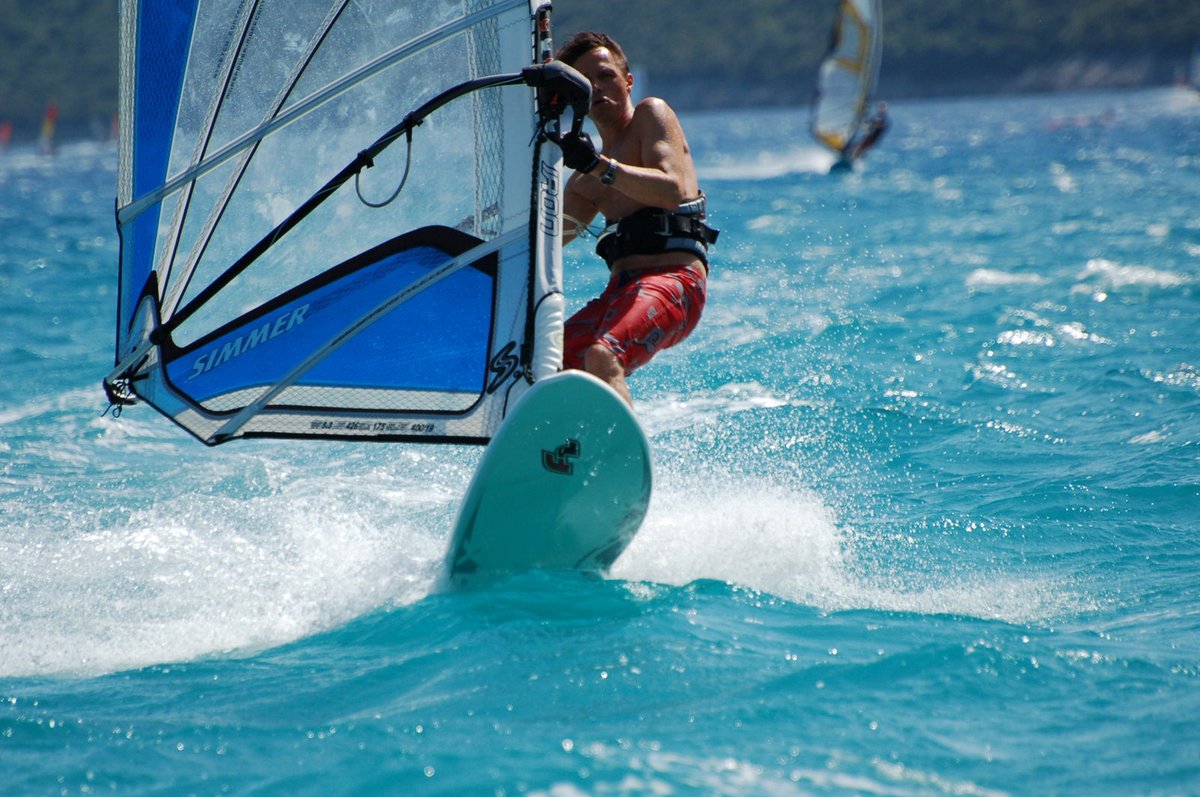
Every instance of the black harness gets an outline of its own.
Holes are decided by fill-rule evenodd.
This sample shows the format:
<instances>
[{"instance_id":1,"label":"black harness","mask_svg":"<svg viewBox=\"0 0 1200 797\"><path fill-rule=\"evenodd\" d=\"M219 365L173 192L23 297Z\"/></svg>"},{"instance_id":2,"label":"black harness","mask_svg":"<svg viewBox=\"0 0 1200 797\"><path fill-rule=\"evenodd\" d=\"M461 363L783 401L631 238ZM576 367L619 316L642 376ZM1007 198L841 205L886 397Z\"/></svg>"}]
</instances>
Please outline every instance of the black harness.
<instances>
[{"instance_id":1,"label":"black harness","mask_svg":"<svg viewBox=\"0 0 1200 797\"><path fill-rule=\"evenodd\" d=\"M717 241L719 231L705 224L705 198L702 196L679 206L674 212L656 208L643 208L607 226L598 238L596 251L611 268L614 262L626 256L636 254L657 254L670 251L679 251L696 255L708 266L707 247Z\"/></svg>"}]
</instances>

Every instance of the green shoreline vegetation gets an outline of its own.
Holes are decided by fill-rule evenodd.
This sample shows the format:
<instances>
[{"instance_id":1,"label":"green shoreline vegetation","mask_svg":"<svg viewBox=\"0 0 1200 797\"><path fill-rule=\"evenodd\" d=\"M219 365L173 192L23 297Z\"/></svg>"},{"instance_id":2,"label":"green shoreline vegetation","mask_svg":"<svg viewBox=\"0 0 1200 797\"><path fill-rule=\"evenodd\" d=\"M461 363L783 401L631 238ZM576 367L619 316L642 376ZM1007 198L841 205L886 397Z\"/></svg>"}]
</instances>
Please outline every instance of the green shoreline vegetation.
<instances>
[{"instance_id":1,"label":"green shoreline vegetation","mask_svg":"<svg viewBox=\"0 0 1200 797\"><path fill-rule=\"evenodd\" d=\"M1165 85L1182 78L1192 46L1200 39L1200 3L1195 0L1079 0L1068 4L1035 0L884 0L885 48L879 95L884 98L920 97ZM810 98L816 66L828 39L835 2L824 0L559 0L554 16L558 40L581 28L606 30L619 40L657 93L668 98L678 110L805 105ZM36 139L48 104L58 106L58 137L107 136L117 107L118 43L117 0L0 0L0 122L11 122L14 140Z\"/></svg>"}]
</instances>

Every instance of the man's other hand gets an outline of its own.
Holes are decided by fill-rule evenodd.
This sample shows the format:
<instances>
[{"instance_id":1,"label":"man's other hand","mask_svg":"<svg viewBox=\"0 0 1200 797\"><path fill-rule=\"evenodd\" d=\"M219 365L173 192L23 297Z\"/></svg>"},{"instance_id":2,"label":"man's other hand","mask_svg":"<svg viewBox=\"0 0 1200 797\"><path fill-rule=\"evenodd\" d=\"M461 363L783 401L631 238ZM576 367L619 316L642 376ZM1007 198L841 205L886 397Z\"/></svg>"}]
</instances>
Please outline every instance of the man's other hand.
<instances>
[{"instance_id":1,"label":"man's other hand","mask_svg":"<svg viewBox=\"0 0 1200 797\"><path fill-rule=\"evenodd\" d=\"M601 161L594 144L586 132L581 131L577 134L568 133L564 135L552 137L552 140L562 148L564 164L575 171L586 173L591 172Z\"/></svg>"}]
</instances>

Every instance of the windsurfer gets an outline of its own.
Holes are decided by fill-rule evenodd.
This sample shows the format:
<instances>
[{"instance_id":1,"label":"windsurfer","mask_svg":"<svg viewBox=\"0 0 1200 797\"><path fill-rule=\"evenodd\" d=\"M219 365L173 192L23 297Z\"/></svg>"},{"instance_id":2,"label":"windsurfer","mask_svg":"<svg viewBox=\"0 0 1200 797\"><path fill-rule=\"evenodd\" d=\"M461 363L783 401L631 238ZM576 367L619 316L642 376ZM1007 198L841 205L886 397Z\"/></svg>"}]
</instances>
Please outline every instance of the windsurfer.
<instances>
[{"instance_id":1,"label":"windsurfer","mask_svg":"<svg viewBox=\"0 0 1200 797\"><path fill-rule=\"evenodd\" d=\"M887 130L890 122L886 102L880 101L876 107L875 113L863 123L862 129L846 147L843 151L842 161L848 164L862 157L870 149L877 144Z\"/></svg>"},{"instance_id":2,"label":"windsurfer","mask_svg":"<svg viewBox=\"0 0 1200 797\"><path fill-rule=\"evenodd\" d=\"M566 166L574 170L564 193L565 243L575 239L599 213L608 224L599 237L597 252L607 261L611 275L605 290L566 322L564 334L564 367L584 370L604 380L632 405L626 377L662 350L683 341L697 325L706 300L707 246L716 240L717 232L704 223L705 207L687 141L674 111L660 98L647 98L634 105L631 94L634 79L620 45L603 33L579 32L558 51L558 59L578 70L592 83L591 118L603 142L599 153L586 133L558 138Z\"/></svg>"}]
</instances>

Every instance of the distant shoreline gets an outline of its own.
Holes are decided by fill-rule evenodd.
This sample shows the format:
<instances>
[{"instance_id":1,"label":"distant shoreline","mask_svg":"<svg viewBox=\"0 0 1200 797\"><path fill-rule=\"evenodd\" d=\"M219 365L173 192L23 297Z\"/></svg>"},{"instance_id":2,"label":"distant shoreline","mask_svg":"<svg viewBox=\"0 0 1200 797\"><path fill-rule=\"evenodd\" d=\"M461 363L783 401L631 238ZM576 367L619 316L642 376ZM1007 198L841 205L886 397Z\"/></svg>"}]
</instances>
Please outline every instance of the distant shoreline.
<instances>
[{"instance_id":1,"label":"distant shoreline","mask_svg":"<svg viewBox=\"0 0 1200 797\"><path fill-rule=\"evenodd\" d=\"M1167 87L1184 82L1188 76L1186 59L1147 56L1102 58L1077 56L1030 66L1017 73L1009 71L985 71L972 74L934 77L926 74L888 71L886 56L876 96L887 100L927 99L1001 95L1069 93L1083 91ZM691 76L681 79L651 74L652 92L664 97L678 110L693 111L745 108L784 107L809 104L812 86L784 88L778 85L751 81L731 81L715 76Z\"/></svg>"},{"instance_id":2,"label":"distant shoreline","mask_svg":"<svg viewBox=\"0 0 1200 797\"><path fill-rule=\"evenodd\" d=\"M1184 83L1188 78L1184 61L1148 57L1127 59L1099 59L1078 57L1063 60L1055 64L1031 66L1019 74L997 73L949 78L931 92L928 77L884 73L876 96L889 101L1050 94L1108 90L1166 88ZM680 112L806 107L811 102L808 91L778 91L776 87L763 84L756 88L747 88L746 83L722 82L695 76L679 80L651 75L654 94L666 98ZM56 137L58 143L111 140L97 133L109 129L98 120L84 124L73 120L60 124ZM21 130L14 127L11 146L37 143L37 128Z\"/></svg>"},{"instance_id":3,"label":"distant shoreline","mask_svg":"<svg viewBox=\"0 0 1200 797\"><path fill-rule=\"evenodd\" d=\"M1013 0L927 3L920 0L887 0L884 5L884 45L879 98L892 100L1171 85L1186 78L1187 63L1200 40L1200 3L1179 3L1173 12L1155 0L1083 0L1068 4ZM680 111L809 105L820 59L828 43L835 2L798 3L793 0L760 0L747 4L715 0L690 0L687 14L669 14L667 1L558 2L554 14L555 39L562 42L575 29L605 30L622 42L632 61L646 70L648 86ZM48 106L57 105L59 139L96 138L109 128L118 103L120 24L117 0L43 0L20 14L10 14L0 31L0 135L21 142L39 136Z\"/></svg>"}]
</instances>

